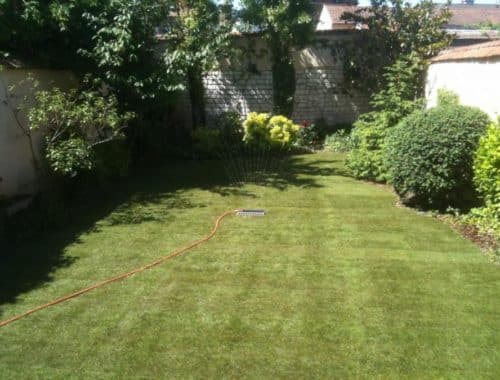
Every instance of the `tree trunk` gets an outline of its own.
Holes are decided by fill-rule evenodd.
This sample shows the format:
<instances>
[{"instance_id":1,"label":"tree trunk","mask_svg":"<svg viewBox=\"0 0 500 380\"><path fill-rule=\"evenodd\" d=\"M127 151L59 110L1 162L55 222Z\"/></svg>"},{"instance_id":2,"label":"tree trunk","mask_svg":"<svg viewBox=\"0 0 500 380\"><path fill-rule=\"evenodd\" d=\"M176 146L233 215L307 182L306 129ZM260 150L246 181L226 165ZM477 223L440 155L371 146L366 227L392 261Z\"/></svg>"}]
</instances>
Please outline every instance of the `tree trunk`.
<instances>
[{"instance_id":1,"label":"tree trunk","mask_svg":"<svg viewBox=\"0 0 500 380\"><path fill-rule=\"evenodd\" d=\"M273 110L275 114L281 114L291 119L294 107L294 100L296 87L295 74L295 70L290 50L287 46L275 45L272 55L272 70L273 92Z\"/></svg>"}]
</instances>

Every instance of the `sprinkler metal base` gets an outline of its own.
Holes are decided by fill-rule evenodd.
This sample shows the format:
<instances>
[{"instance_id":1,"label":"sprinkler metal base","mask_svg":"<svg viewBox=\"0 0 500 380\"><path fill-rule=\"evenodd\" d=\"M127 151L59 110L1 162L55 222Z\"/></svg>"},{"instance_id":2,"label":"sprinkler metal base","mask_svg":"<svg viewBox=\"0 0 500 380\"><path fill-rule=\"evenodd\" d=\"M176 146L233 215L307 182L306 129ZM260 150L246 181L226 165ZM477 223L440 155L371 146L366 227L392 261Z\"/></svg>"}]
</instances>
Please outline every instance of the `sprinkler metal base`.
<instances>
[{"instance_id":1,"label":"sprinkler metal base","mask_svg":"<svg viewBox=\"0 0 500 380\"><path fill-rule=\"evenodd\" d=\"M265 210L261 209L254 209L252 210L248 209L244 209L242 210L238 210L236 213L237 216L265 216L266 213Z\"/></svg>"}]
</instances>

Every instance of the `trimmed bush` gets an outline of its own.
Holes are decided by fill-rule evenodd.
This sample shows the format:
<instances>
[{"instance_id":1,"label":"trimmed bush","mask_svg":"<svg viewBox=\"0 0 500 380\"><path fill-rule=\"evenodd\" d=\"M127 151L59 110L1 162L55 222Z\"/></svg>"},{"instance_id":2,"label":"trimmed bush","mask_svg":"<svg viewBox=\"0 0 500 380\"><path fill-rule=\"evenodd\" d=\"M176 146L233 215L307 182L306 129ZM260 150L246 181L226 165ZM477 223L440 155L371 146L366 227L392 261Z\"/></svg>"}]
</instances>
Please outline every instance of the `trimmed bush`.
<instances>
[{"instance_id":1,"label":"trimmed bush","mask_svg":"<svg viewBox=\"0 0 500 380\"><path fill-rule=\"evenodd\" d=\"M488 115L476 108L451 104L426 110L416 111L404 119L395 127L390 130L387 136L385 154L391 180L396 191L406 203L428 208L444 209L450 206L457 207L463 206L473 199L473 160L480 138L489 122Z\"/></svg>"}]
</instances>

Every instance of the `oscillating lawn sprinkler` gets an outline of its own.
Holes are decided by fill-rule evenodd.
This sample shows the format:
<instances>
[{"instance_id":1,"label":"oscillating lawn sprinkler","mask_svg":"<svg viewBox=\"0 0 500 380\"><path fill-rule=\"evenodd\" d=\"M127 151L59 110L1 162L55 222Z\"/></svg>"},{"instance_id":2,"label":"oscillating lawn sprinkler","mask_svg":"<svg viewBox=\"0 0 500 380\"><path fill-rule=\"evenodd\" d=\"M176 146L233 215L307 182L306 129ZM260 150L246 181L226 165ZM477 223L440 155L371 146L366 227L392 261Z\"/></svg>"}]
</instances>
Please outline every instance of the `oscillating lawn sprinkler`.
<instances>
[{"instance_id":1,"label":"oscillating lawn sprinkler","mask_svg":"<svg viewBox=\"0 0 500 380\"><path fill-rule=\"evenodd\" d=\"M264 209L244 209L240 210L237 210L235 215L240 216L253 217L258 216L260 217L265 216L266 213Z\"/></svg>"}]
</instances>

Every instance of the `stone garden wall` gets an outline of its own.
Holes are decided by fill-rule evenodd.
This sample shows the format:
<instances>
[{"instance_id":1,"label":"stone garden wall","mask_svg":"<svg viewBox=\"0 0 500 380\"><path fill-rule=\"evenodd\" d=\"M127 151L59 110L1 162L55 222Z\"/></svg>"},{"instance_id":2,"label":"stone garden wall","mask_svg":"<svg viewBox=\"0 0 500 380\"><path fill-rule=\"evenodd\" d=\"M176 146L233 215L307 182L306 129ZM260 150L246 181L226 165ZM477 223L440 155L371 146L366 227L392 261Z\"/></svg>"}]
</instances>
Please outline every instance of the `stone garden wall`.
<instances>
[{"instance_id":1,"label":"stone garden wall","mask_svg":"<svg viewBox=\"0 0 500 380\"><path fill-rule=\"evenodd\" d=\"M354 93L347 93L343 87L343 76L342 65L338 52L338 44L341 40L353 37L350 32L340 32L317 33L315 42L305 49L294 53L294 61L296 73L296 93L293 119L298 122L305 120L312 121L319 118L324 118L330 124L351 123L362 113L368 111L368 97ZM272 104L272 75L269 54L260 36L238 36L235 41L244 51L239 58L232 61L224 62L220 71L215 71L208 74L205 79L206 99L206 108L209 121L212 117L229 110L237 110L245 115L252 111L263 112L271 112Z\"/></svg>"}]
</instances>

